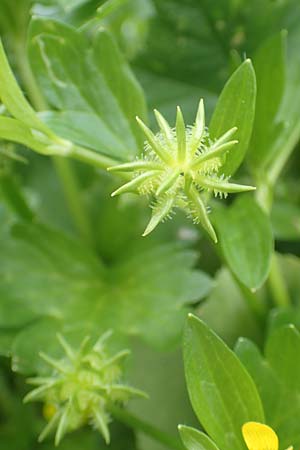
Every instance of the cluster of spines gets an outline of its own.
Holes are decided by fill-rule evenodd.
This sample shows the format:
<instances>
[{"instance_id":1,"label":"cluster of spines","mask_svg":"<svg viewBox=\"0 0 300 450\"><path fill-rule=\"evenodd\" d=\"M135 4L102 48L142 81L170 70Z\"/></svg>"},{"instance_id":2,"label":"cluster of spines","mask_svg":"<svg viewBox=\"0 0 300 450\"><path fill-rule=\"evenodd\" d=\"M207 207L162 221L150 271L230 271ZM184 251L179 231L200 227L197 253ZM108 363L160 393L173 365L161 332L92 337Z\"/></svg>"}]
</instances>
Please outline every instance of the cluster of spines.
<instances>
[{"instance_id":1,"label":"cluster of spines","mask_svg":"<svg viewBox=\"0 0 300 450\"><path fill-rule=\"evenodd\" d=\"M171 128L163 116L156 109L154 112L161 131L155 135L138 117L137 121L147 138L142 159L109 168L109 171L132 172L133 176L131 180L112 193L113 196L129 192L136 192L140 194L154 196L156 202L152 206L152 216L143 236L148 234L161 222L172 215L174 208L183 207L196 223L201 223L213 240L218 240L208 217L208 211L201 196L202 191L210 192L221 198L226 197L229 192L242 192L256 189L251 186L238 185L229 182L229 177L224 177L220 172L226 154L239 142L231 137L238 131L235 126L213 142L209 135L209 131L205 125L204 101L200 101L194 126L186 126L180 108L177 107L176 123L175 128Z\"/></svg>"},{"instance_id":2,"label":"cluster of spines","mask_svg":"<svg viewBox=\"0 0 300 450\"><path fill-rule=\"evenodd\" d=\"M65 358L57 360L43 353L39 355L53 370L51 376L30 378L28 382L36 387L24 397L24 402L35 401L43 401L45 406L49 421L39 437L40 442L56 429L55 436L55 445L59 444L64 435L68 432L74 430L88 422L98 429L107 444L110 440L108 425L110 418L108 407L109 403L117 402L123 404L132 396L139 396L146 397L144 392L121 383L120 380L122 372L119 364L130 352L124 349L111 357L107 356L105 349L106 340L112 335L110 331L100 337L96 343L91 349L87 349L89 338L83 340L77 352L75 352L62 335L57 335L58 339L65 353Z\"/></svg>"}]
</instances>

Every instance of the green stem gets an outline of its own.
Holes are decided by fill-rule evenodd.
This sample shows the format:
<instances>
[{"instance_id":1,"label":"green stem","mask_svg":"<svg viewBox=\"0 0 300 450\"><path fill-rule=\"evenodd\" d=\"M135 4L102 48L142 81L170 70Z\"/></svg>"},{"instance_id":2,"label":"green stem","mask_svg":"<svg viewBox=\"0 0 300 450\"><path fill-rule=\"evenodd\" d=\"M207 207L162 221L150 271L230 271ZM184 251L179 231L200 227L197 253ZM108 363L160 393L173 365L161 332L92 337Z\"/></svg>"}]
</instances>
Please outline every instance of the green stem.
<instances>
[{"instance_id":1,"label":"green stem","mask_svg":"<svg viewBox=\"0 0 300 450\"><path fill-rule=\"evenodd\" d=\"M272 208L273 196L273 187L265 178L262 182L258 181L257 182L256 198L257 202L265 212L266 212L269 216ZM261 176L260 179L262 179Z\"/></svg>"},{"instance_id":2,"label":"green stem","mask_svg":"<svg viewBox=\"0 0 300 450\"><path fill-rule=\"evenodd\" d=\"M47 104L44 99L38 87L30 66L28 62L26 49L23 40L16 38L14 49L15 56L19 74L27 94L36 110L41 111L47 109Z\"/></svg>"},{"instance_id":3,"label":"green stem","mask_svg":"<svg viewBox=\"0 0 300 450\"><path fill-rule=\"evenodd\" d=\"M64 193L65 197L67 200L69 208L77 228L84 241L91 246L93 245L92 234L89 222L85 213L80 196L80 190L78 185L77 180L72 169L71 161L68 161L66 158L58 156L53 156L52 160L60 179Z\"/></svg>"},{"instance_id":4,"label":"green stem","mask_svg":"<svg viewBox=\"0 0 300 450\"><path fill-rule=\"evenodd\" d=\"M275 252L272 256L271 265L268 281L270 292L271 290L272 297L276 306L283 307L289 306L291 303L288 290L280 268L278 258Z\"/></svg>"},{"instance_id":5,"label":"green stem","mask_svg":"<svg viewBox=\"0 0 300 450\"><path fill-rule=\"evenodd\" d=\"M277 255L274 250L271 258L271 262L269 275L267 280L267 284L271 293L273 302L277 306L288 306L292 304L289 294L282 272L280 268ZM274 188L272 183L268 177L266 182L261 176L262 181L258 182L258 188L256 193L256 197L258 202L267 215L270 216L273 200L273 194Z\"/></svg>"},{"instance_id":6,"label":"green stem","mask_svg":"<svg viewBox=\"0 0 300 450\"><path fill-rule=\"evenodd\" d=\"M236 276L231 272L240 290L248 304L250 308L261 325L264 321L265 315L266 315L267 309L266 305L261 300L258 296L256 292L252 292L236 278Z\"/></svg>"},{"instance_id":7,"label":"green stem","mask_svg":"<svg viewBox=\"0 0 300 450\"><path fill-rule=\"evenodd\" d=\"M79 185L75 174L69 162L65 159L58 157L53 157L53 162L61 181L67 203L75 225L82 238L87 244L91 245L92 239L91 227L88 218L88 216L81 198ZM19 73L26 90L27 94L36 110L40 111L48 109L48 105L40 92L29 64L26 54L25 44L23 40L17 40L15 43L15 50Z\"/></svg>"},{"instance_id":8,"label":"green stem","mask_svg":"<svg viewBox=\"0 0 300 450\"><path fill-rule=\"evenodd\" d=\"M71 157L75 159L101 169L107 169L107 168L121 163L120 161L113 159L104 155L77 145L73 145L70 154Z\"/></svg>"},{"instance_id":9,"label":"green stem","mask_svg":"<svg viewBox=\"0 0 300 450\"><path fill-rule=\"evenodd\" d=\"M142 432L147 435L154 440L159 442L164 445L168 448L174 450L185 450L185 447L181 444L179 440L171 436L152 425L142 420L136 416L132 414L126 410L121 408L114 405L110 405L109 409L112 415L118 420L128 426L132 428Z\"/></svg>"},{"instance_id":10,"label":"green stem","mask_svg":"<svg viewBox=\"0 0 300 450\"><path fill-rule=\"evenodd\" d=\"M105 169L105 170L110 167L123 163L119 160L116 160L104 155L88 149L77 145L73 145L70 151L69 157L73 157L72 158L90 165L96 168ZM125 180L131 180L132 178L130 174L125 172L121 172L117 175Z\"/></svg>"},{"instance_id":11,"label":"green stem","mask_svg":"<svg viewBox=\"0 0 300 450\"><path fill-rule=\"evenodd\" d=\"M282 148L278 155L273 159L268 168L268 177L274 186L279 176L296 146L298 142L299 138L300 126L300 122L293 130L290 134L286 141L283 150Z\"/></svg>"}]
</instances>

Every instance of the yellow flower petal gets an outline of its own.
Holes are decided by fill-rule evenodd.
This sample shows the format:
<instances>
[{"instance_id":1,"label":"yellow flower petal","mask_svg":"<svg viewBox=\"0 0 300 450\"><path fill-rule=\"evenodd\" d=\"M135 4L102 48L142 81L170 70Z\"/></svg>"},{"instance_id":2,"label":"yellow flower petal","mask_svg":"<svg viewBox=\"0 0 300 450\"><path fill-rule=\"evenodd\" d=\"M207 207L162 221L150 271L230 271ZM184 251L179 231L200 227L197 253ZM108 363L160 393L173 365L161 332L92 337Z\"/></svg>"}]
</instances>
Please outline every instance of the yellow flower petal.
<instances>
[{"instance_id":1,"label":"yellow flower petal","mask_svg":"<svg viewBox=\"0 0 300 450\"><path fill-rule=\"evenodd\" d=\"M273 429L268 426L267 425L255 422L246 422L242 427L242 433L245 441L249 450L278 450L278 438L276 434Z\"/></svg>"}]
</instances>

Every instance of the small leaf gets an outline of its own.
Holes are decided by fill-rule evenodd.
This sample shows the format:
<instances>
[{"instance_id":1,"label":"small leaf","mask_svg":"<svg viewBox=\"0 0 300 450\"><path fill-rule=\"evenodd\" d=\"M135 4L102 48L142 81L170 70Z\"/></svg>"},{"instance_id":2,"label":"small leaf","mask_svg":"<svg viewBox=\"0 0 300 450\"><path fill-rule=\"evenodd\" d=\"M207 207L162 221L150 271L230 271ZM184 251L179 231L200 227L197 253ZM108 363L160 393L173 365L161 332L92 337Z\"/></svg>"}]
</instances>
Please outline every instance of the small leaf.
<instances>
[{"instance_id":1,"label":"small leaf","mask_svg":"<svg viewBox=\"0 0 300 450\"><path fill-rule=\"evenodd\" d=\"M185 372L190 399L194 410L203 427L219 448L223 450L244 450L245 446L241 433L241 426L248 421L264 422L264 414L260 398L254 383L251 377L235 355L216 334L209 329L202 321L194 316L189 315L184 336L184 358Z\"/></svg>"},{"instance_id":2,"label":"small leaf","mask_svg":"<svg viewBox=\"0 0 300 450\"><path fill-rule=\"evenodd\" d=\"M247 287L253 291L258 289L265 281L269 272L273 247L273 237L270 222L268 217L256 203L253 197L243 195L234 202L234 204L227 209L221 209L214 213L214 222L217 229L221 249L224 257L229 267L237 278Z\"/></svg>"},{"instance_id":3,"label":"small leaf","mask_svg":"<svg viewBox=\"0 0 300 450\"><path fill-rule=\"evenodd\" d=\"M188 450L218 450L218 448L214 442L205 434L197 429L191 427L180 425L179 430L182 441L187 449Z\"/></svg>"},{"instance_id":4,"label":"small leaf","mask_svg":"<svg viewBox=\"0 0 300 450\"><path fill-rule=\"evenodd\" d=\"M256 86L256 82L254 70L251 62L248 58L233 74L226 84L219 98L211 120L209 128L211 137L217 139L225 132L233 127L238 127L235 137L240 142L227 154L225 162L220 171L226 175L231 175L235 172L242 162L246 153L252 132L255 110Z\"/></svg>"}]
</instances>

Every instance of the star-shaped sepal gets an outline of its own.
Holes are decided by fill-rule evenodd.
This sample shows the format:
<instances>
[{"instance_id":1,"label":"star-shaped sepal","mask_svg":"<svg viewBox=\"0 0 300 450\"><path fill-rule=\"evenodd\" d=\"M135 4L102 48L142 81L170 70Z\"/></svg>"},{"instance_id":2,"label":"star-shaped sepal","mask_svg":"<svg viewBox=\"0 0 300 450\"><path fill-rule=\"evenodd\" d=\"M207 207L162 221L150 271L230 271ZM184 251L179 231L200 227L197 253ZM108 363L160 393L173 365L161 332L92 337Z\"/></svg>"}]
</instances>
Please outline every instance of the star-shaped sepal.
<instances>
[{"instance_id":1,"label":"star-shaped sepal","mask_svg":"<svg viewBox=\"0 0 300 450\"><path fill-rule=\"evenodd\" d=\"M207 193L224 198L230 193L244 192L255 189L255 187L230 183L229 178L222 175L222 167L226 159L226 155L239 141L232 139L237 130L236 126L229 130L217 139L213 141L209 135L209 131L205 125L204 100L200 100L194 126L186 126L180 107L177 107L176 124L172 129L165 118L156 110L154 111L160 130L156 135L137 117L137 121L146 138L143 156L138 160L111 167L107 170L114 172L128 172L132 174L132 179L112 193L113 196L131 192L151 196L152 216L143 234L145 236L152 232L159 223L171 217L176 208L182 208L194 222L201 225L208 233L214 242L217 242L217 237L208 215L209 208L207 207L203 193Z\"/></svg>"}]
</instances>

